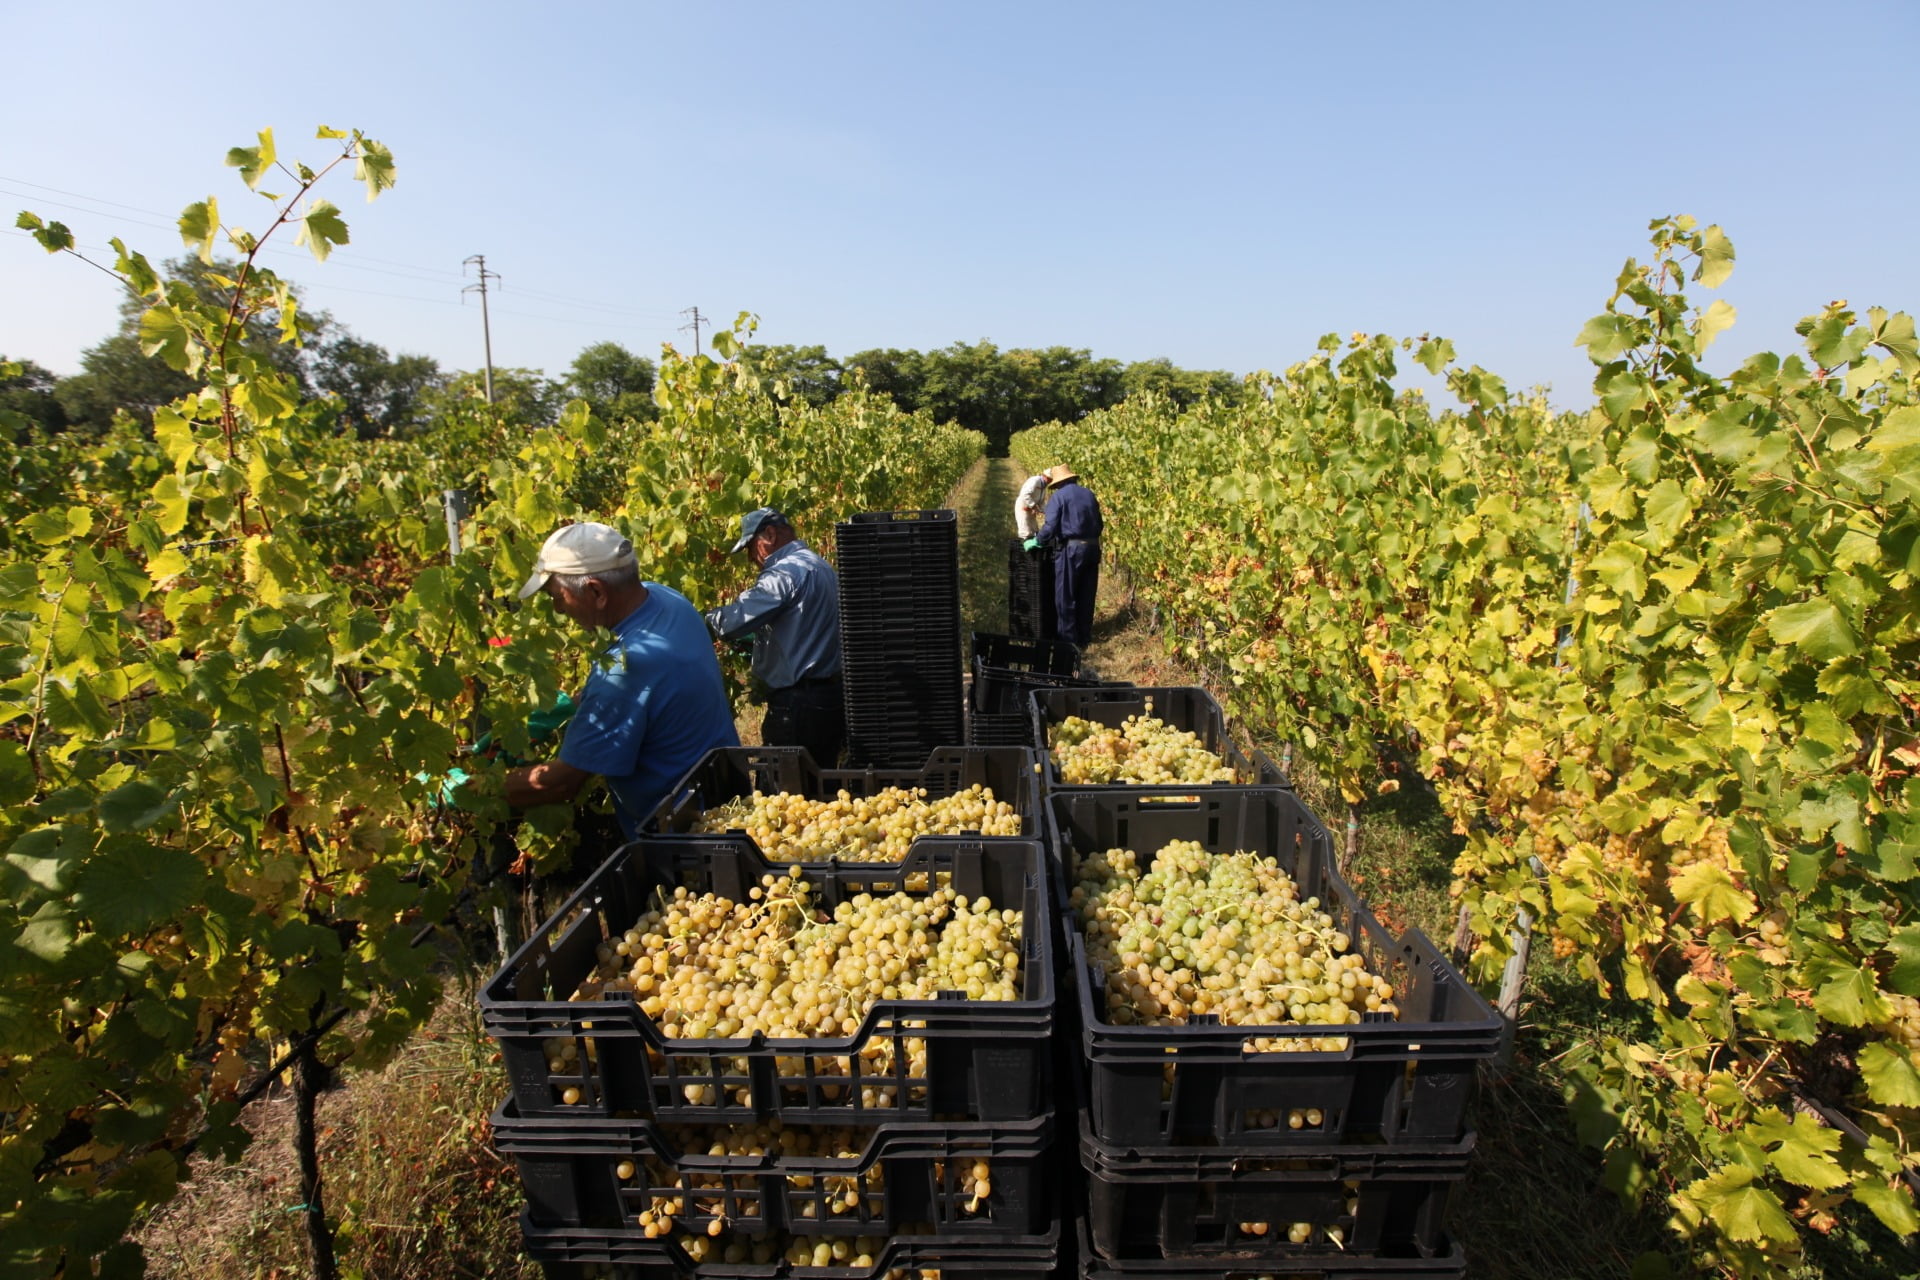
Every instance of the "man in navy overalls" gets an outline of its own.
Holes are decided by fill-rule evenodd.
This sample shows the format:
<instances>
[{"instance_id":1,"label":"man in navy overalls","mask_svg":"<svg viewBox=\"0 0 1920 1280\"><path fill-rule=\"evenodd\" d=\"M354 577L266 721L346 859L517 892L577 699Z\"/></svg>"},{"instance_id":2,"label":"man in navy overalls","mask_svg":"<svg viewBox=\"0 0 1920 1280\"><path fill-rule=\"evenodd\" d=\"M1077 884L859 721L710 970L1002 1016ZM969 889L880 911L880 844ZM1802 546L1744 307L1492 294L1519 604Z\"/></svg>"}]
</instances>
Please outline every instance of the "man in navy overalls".
<instances>
[{"instance_id":1,"label":"man in navy overalls","mask_svg":"<svg viewBox=\"0 0 1920 1280\"><path fill-rule=\"evenodd\" d=\"M1090 644L1101 551L1103 519L1099 503L1070 467L1062 463L1045 472L1051 491L1044 514L1044 525L1036 539L1029 539L1028 548L1043 544L1056 548L1054 575L1057 637L1083 650Z\"/></svg>"}]
</instances>

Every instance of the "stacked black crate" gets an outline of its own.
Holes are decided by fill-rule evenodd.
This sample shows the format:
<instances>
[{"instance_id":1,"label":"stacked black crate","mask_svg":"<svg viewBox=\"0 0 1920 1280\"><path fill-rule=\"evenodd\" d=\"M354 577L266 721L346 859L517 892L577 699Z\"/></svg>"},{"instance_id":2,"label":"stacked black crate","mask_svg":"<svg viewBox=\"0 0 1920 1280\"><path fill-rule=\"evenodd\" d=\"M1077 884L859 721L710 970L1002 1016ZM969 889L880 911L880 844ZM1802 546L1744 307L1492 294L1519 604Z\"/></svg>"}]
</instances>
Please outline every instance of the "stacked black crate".
<instances>
[{"instance_id":1,"label":"stacked black crate","mask_svg":"<svg viewBox=\"0 0 1920 1280\"><path fill-rule=\"evenodd\" d=\"M1007 610L1009 636L1023 639L1052 639L1057 634L1053 584L1054 551L1043 546L1031 551L1025 549L1023 539L1009 540L1008 550L1009 560Z\"/></svg>"},{"instance_id":2,"label":"stacked black crate","mask_svg":"<svg viewBox=\"0 0 1920 1280\"><path fill-rule=\"evenodd\" d=\"M971 637L972 659L967 705L967 738L969 745L1034 745L1029 692L1038 688L1111 687L1110 682L1080 677L1080 651L1072 644L1052 638L1033 639L975 631Z\"/></svg>"},{"instance_id":3,"label":"stacked black crate","mask_svg":"<svg viewBox=\"0 0 1920 1280\"><path fill-rule=\"evenodd\" d=\"M898 865L799 863L827 911L862 895L927 894L942 886L1022 911L1019 1000L877 1000L852 1028L809 1039L688 1038L683 1027L647 1016L632 992L605 976L624 930L663 895L681 887L738 902L788 865L764 859L750 839L734 837L644 837L618 852L483 991L486 1027L503 1051L512 1093L493 1118L499 1148L515 1156L528 1201L522 1222L526 1251L564 1276L576 1265L632 1265L636 1276L705 1276L742 1264L781 1266L796 1246L827 1251L836 1266L870 1254L872 1275L907 1265L1038 1277L1053 1271L1060 1226L1052 1174L1057 1146L1050 1064L1055 1006L1052 913L1038 840L924 836Z\"/></svg>"},{"instance_id":4,"label":"stacked black crate","mask_svg":"<svg viewBox=\"0 0 1920 1280\"><path fill-rule=\"evenodd\" d=\"M1038 777L1028 750L943 748L916 770L821 769L799 748L744 747L714 751L682 781L642 827L486 986L480 1000L487 1029L501 1047L512 1092L493 1117L496 1145L515 1158L526 1193L524 1247L553 1280L781 1276L794 1266L834 1266L853 1276L915 1270L1036 1280L1056 1274L1062 1233L1056 1171L1061 1156L1052 1073L1057 933L1046 872ZM806 881L826 913L900 892L913 898L947 890L1021 914L1017 954L993 957L997 973L1019 972L1016 999L876 999L863 1013L810 1039L724 1038L727 1027L690 1027L641 1007L649 951L633 924L680 889L741 904L792 877ZM933 799L989 791L1018 815L1018 834L921 836L895 861L769 857L746 831L695 832L754 794L786 793L812 800L877 797L897 788Z\"/></svg>"},{"instance_id":5,"label":"stacked black crate","mask_svg":"<svg viewBox=\"0 0 1920 1280\"><path fill-rule=\"evenodd\" d=\"M1182 1025L1136 1025L1126 1013L1137 974L1115 986L1089 946L1085 921L1070 907L1063 912L1063 1021L1073 1022L1076 1049L1056 1066L1074 1090L1078 1144L1077 1274L1090 1280L1167 1280L1233 1273L1458 1280L1466 1274L1464 1256L1443 1228L1449 1197L1463 1176L1475 1142L1467 1115L1477 1069L1497 1050L1501 1021L1418 930L1393 938L1338 874L1326 830L1264 758L1234 748L1220 707L1203 689L1036 690L1031 696L1037 746L1069 715L1117 726L1128 716L1148 714L1195 735L1233 771L1233 783L1070 785L1050 754L1044 767L1058 901L1069 902L1077 860L1118 848L1134 850L1145 873L1173 841L1194 841L1209 853L1252 852L1276 862L1366 969L1391 985L1393 1012L1367 1011L1356 1022L1259 1025L1243 1016L1226 1026L1210 1015L1187 1014Z\"/></svg>"},{"instance_id":6,"label":"stacked black crate","mask_svg":"<svg viewBox=\"0 0 1920 1280\"><path fill-rule=\"evenodd\" d=\"M964 743L964 669L962 656L957 524L953 510L861 513L836 526L836 559L840 590L842 664L847 716L847 759L853 764L907 768L922 762L933 748Z\"/></svg>"}]
</instances>

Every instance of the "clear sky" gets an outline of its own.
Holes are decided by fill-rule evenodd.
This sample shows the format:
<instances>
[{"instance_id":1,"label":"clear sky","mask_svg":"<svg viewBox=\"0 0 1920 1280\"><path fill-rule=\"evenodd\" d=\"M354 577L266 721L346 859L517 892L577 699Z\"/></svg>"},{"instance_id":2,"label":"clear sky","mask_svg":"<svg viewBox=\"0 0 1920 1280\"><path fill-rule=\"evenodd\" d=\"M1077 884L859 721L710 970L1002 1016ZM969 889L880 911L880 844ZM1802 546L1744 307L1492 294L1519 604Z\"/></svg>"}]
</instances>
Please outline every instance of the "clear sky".
<instances>
[{"instance_id":1,"label":"clear sky","mask_svg":"<svg viewBox=\"0 0 1920 1280\"><path fill-rule=\"evenodd\" d=\"M1558 3L920 3L362 3L198 7L73 2L12 8L4 23L11 121L0 144L0 353L68 374L116 322L114 282L10 229L19 208L65 221L89 247L118 234L156 260L182 252L172 221L186 203L215 194L229 223L261 228L266 210L222 160L271 126L284 156L323 157L313 126L357 127L393 148L399 185L372 205L345 175L322 192L343 207L353 239L322 267L295 250L270 262L360 337L466 369L482 364L480 309L462 294L462 259L480 253L502 278L491 309L494 363L562 372L582 346L608 338L652 357L664 340L691 347L682 310L761 316L760 341L824 345L836 357L874 346L930 348L979 339L1242 372L1294 363L1327 331L1450 336L1462 357L1572 408L1589 402L1590 365L1571 343L1657 215L1686 212L1726 228L1739 258L1723 296L1740 310L1710 363L1724 371L1755 351L1793 347L1792 323L1832 299L1920 310L1913 133L1920 2Z\"/></svg>"}]
</instances>

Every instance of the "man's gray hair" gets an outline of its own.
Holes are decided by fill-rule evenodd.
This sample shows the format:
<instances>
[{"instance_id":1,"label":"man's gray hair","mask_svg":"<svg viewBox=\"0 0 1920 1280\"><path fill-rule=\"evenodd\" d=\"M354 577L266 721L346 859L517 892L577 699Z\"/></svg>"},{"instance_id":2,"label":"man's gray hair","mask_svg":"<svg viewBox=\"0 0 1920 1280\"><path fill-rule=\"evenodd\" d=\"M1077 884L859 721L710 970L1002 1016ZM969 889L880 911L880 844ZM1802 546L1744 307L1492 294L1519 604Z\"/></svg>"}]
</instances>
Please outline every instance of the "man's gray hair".
<instances>
[{"instance_id":1,"label":"man's gray hair","mask_svg":"<svg viewBox=\"0 0 1920 1280\"><path fill-rule=\"evenodd\" d=\"M586 582L597 580L610 590L616 591L638 585L641 580L637 560L629 560L627 564L607 570L580 574L552 574L550 580L569 593L577 593L584 589Z\"/></svg>"}]
</instances>

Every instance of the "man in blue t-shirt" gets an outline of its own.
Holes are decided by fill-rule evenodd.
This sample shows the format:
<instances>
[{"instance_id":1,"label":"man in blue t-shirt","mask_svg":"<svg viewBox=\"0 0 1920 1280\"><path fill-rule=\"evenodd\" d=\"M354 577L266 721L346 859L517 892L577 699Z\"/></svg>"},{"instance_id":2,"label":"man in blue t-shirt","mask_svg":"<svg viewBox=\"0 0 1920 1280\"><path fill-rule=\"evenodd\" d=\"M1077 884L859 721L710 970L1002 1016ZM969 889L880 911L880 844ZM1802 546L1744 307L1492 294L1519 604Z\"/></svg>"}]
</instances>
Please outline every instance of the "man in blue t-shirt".
<instances>
[{"instance_id":1,"label":"man in blue t-shirt","mask_svg":"<svg viewBox=\"0 0 1920 1280\"><path fill-rule=\"evenodd\" d=\"M623 831L629 839L669 792L712 748L739 746L732 710L705 622L686 597L660 584L641 582L631 542L609 526L588 522L563 527L547 539L520 598L544 592L558 612L587 628L608 628L615 639L589 672L556 760L512 771L506 779L506 799L517 807L571 802L589 778L597 774L607 780Z\"/></svg>"}]
</instances>

